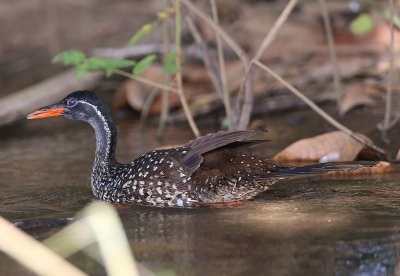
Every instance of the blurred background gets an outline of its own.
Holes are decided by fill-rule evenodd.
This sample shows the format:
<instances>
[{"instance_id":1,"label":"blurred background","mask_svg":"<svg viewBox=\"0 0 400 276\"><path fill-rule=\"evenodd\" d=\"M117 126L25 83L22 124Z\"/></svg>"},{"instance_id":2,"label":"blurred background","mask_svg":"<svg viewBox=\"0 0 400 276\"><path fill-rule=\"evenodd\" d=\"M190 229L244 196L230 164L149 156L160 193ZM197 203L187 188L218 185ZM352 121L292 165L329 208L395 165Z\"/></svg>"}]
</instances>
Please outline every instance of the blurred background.
<instances>
[{"instance_id":1,"label":"blurred background","mask_svg":"<svg viewBox=\"0 0 400 276\"><path fill-rule=\"evenodd\" d=\"M1 40L0 48L1 88L1 96L4 96L52 76L65 69L61 66L53 65L51 61L53 57L62 51L74 49L87 52L100 47L121 47L127 44L132 35L146 22L154 19L156 12L162 10L163 1L113 1L93 0L73 1L63 0L49 1L45 0L21 1L11 1L5 0L0 2Z\"/></svg>"},{"instance_id":2,"label":"blurred background","mask_svg":"<svg viewBox=\"0 0 400 276\"><path fill-rule=\"evenodd\" d=\"M95 141L92 130L85 124L60 118L30 121L24 119L26 115L37 108L57 101L76 89L91 89L101 94L109 104L115 117L119 133L117 156L121 162L127 162L163 144L172 145L183 144L194 137L181 108L180 98L171 93L168 104L169 114L161 143L159 127L163 99L161 91L125 76L132 68L122 68L123 73L106 77L103 70L88 73L79 81L75 68L51 61L62 51L78 50L90 57L140 60L155 53L156 59L139 77L174 87L175 74L163 71L164 42L167 32L173 52L175 37L174 15L169 17L170 29L165 31L163 21L130 47L127 42L146 24L155 22L168 3L173 5L174 1L160 0L1 0L0 8L0 214L39 240L48 238L93 199L90 187L90 177ZM139 208L119 210L132 249L138 261L156 271L172 271L171 275L227 274L238 275L332 275L395 275L399 270L399 176L393 175L334 180L306 179L277 184L254 201L252 205L229 209L199 209L195 210ZM295 3L269 46L259 55L259 60L325 110L338 121L386 150L386 156L373 154L366 158L395 160L398 154L400 137L399 118L399 75L398 64L400 19L398 15L398 1L376 1L260 0L217 0L219 25L251 60L288 3ZM244 127L268 129L267 139L272 140L255 147L257 154L269 158L300 139L337 130L291 93L285 84L255 66L251 74L254 104L250 110L251 117ZM204 65L205 52L216 68L218 54L215 30L183 4L182 13L182 63L183 89L191 112L202 134L229 128L227 115L212 72L220 72ZM227 84L236 120L245 101L239 91L243 82L244 66L229 43L223 43ZM345 153L352 152L350 160L357 159L362 148L347 136L323 138L319 148ZM105 275L98 261L82 255L71 257L72 262L84 271L97 275ZM0 259L0 275L26 275L26 270L3 255ZM189 1L206 16L212 17L210 1ZM326 4L332 34L328 34L321 2ZM388 124L382 124L388 108L388 89L392 93ZM330 37L334 42L335 65L329 45ZM196 31L188 27L191 19L201 40L194 39ZM318 144L313 139L308 145Z\"/></svg>"}]
</instances>

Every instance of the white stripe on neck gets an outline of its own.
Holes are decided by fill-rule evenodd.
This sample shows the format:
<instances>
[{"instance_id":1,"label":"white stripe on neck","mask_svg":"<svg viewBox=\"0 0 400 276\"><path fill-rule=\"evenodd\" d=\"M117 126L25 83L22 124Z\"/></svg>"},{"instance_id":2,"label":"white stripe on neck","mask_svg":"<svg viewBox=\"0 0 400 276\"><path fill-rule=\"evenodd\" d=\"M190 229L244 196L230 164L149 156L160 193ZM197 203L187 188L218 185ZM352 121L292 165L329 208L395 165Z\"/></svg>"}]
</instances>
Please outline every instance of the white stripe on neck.
<instances>
[{"instance_id":1,"label":"white stripe on neck","mask_svg":"<svg viewBox=\"0 0 400 276\"><path fill-rule=\"evenodd\" d=\"M109 146L107 147L106 148L106 156L110 155L109 154L109 150L111 146L111 131L105 117L103 115L98 109L96 105L91 104L87 102L81 102L88 105L92 107L96 112L102 121L103 121L105 130L106 130L107 137L107 141Z\"/></svg>"}]
</instances>

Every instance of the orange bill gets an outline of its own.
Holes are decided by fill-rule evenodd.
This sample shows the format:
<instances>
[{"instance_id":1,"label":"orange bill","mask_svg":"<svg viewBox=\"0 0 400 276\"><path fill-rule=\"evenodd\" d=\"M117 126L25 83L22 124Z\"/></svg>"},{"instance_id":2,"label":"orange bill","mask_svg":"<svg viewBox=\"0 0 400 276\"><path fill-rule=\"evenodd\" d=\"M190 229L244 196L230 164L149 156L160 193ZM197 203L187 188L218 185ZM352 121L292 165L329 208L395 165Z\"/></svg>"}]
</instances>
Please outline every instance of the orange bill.
<instances>
[{"instance_id":1,"label":"orange bill","mask_svg":"<svg viewBox=\"0 0 400 276\"><path fill-rule=\"evenodd\" d=\"M27 119L37 119L49 117L56 116L60 116L64 110L64 108L57 107L59 108L46 108L35 111L31 113L27 116Z\"/></svg>"}]
</instances>

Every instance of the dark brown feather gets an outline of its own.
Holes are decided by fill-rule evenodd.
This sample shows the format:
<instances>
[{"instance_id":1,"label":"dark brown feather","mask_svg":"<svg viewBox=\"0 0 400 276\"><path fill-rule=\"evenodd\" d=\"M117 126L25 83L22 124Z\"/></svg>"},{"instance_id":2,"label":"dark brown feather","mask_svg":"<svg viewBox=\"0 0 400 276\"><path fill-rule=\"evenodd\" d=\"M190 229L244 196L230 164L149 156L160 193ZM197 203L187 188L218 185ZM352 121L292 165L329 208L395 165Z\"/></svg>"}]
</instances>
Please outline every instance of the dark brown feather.
<instances>
[{"instance_id":1,"label":"dark brown feather","mask_svg":"<svg viewBox=\"0 0 400 276\"><path fill-rule=\"evenodd\" d=\"M250 130L248 131L220 131L216 133L212 133L205 136L200 137L187 143L184 147L188 149L187 156L194 154L202 154L212 150L229 144L235 142L245 139L258 134L265 133L265 130Z\"/></svg>"},{"instance_id":2,"label":"dark brown feather","mask_svg":"<svg viewBox=\"0 0 400 276\"><path fill-rule=\"evenodd\" d=\"M220 131L216 133L212 133L198 138L189 142L184 146L188 151L183 157L182 160L186 166L190 168L192 172L196 171L199 167L203 160L202 155L203 154L221 147L227 146L231 144L235 147L240 146L239 141L250 137L258 134L265 133L265 130L255 130L243 131L238 130L234 131ZM247 144L252 144L251 140L250 141L243 142L243 146Z\"/></svg>"}]
</instances>

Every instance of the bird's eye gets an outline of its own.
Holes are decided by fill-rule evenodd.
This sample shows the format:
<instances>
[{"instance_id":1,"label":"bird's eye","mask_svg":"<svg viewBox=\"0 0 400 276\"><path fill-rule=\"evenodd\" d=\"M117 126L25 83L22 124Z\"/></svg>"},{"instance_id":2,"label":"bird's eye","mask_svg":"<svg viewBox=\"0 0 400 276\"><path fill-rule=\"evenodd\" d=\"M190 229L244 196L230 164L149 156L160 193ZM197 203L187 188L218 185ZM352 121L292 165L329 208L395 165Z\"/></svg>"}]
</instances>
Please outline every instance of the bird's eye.
<instances>
[{"instance_id":1,"label":"bird's eye","mask_svg":"<svg viewBox=\"0 0 400 276\"><path fill-rule=\"evenodd\" d=\"M77 102L76 98L70 98L67 100L67 104L69 107L73 107Z\"/></svg>"}]
</instances>

